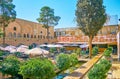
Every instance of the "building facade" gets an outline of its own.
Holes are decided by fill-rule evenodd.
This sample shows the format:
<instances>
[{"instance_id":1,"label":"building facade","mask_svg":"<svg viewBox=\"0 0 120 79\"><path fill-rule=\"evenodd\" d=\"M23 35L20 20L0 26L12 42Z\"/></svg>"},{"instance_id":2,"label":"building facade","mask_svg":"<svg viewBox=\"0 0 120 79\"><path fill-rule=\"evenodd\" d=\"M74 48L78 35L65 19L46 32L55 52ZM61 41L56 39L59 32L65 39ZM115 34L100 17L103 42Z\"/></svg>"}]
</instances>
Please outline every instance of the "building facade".
<instances>
[{"instance_id":1,"label":"building facade","mask_svg":"<svg viewBox=\"0 0 120 79\"><path fill-rule=\"evenodd\" d=\"M8 44L13 45L24 44L29 45L33 43L40 44L44 43L52 43L56 41L54 37L54 27L50 27L49 30L49 42L48 42L47 37L47 30L44 28L43 28L41 24L25 20L21 19L18 19L18 17L15 21L10 23L5 29L5 43ZM2 43L2 37L0 40L0 43Z\"/></svg>"},{"instance_id":2,"label":"building facade","mask_svg":"<svg viewBox=\"0 0 120 79\"><path fill-rule=\"evenodd\" d=\"M108 26L103 26L103 27L93 39L92 42L93 46L96 45L100 48L100 51L102 51L109 46L112 46L117 54L117 33L119 30L119 26L117 25L110 25ZM83 32L79 29L77 28L79 27L75 27L71 28L63 28L55 29L55 36L57 37L58 43L62 43L75 44L83 44L88 43L89 38L87 37L89 36L85 36Z\"/></svg>"}]
</instances>

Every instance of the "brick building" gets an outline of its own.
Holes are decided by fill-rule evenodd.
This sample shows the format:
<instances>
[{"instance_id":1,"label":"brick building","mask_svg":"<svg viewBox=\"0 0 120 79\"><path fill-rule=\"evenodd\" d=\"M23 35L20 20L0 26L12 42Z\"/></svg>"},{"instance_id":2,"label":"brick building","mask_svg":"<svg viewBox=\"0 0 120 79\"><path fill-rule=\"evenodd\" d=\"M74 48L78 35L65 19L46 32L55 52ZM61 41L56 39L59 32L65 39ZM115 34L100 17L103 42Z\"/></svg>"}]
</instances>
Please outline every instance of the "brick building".
<instances>
[{"instance_id":1,"label":"brick building","mask_svg":"<svg viewBox=\"0 0 120 79\"><path fill-rule=\"evenodd\" d=\"M119 26L117 25L111 25L107 26L103 26L103 28L98 32L97 36L94 37L92 42L93 46L97 45L99 47L100 51L102 51L109 46L112 46L114 49L116 54L117 52L117 34L119 30ZM85 43L87 44L89 39L87 35L86 37L83 32L79 29L77 28L79 27L74 27L70 28L61 28L55 29L55 36L57 37L58 43L62 43L67 44L65 43L70 44L85 44Z\"/></svg>"},{"instance_id":2,"label":"brick building","mask_svg":"<svg viewBox=\"0 0 120 79\"><path fill-rule=\"evenodd\" d=\"M5 42L6 44L15 45L22 44L20 43L24 44L29 45L33 43L42 44L42 43L51 43L56 41L54 37L54 27L50 27L49 30L49 40L50 38L49 42L48 41L46 35L47 37L47 32L45 28L43 28L41 24L25 20L21 19L18 19L18 17L15 21L10 23L5 29L5 37L6 35L5 39L6 37ZM2 43L2 38L0 38L0 43Z\"/></svg>"}]
</instances>

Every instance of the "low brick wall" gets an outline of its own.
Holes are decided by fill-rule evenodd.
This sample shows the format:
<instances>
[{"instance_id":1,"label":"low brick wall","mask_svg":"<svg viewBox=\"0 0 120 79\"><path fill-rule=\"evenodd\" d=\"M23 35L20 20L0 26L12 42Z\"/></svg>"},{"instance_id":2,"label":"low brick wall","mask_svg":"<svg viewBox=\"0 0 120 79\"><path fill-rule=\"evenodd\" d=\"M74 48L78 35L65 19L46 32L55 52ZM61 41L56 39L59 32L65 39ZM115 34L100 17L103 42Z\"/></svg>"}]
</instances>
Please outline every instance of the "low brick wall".
<instances>
[{"instance_id":1,"label":"low brick wall","mask_svg":"<svg viewBox=\"0 0 120 79\"><path fill-rule=\"evenodd\" d=\"M40 44L46 43L50 43L57 42L57 40L55 39L51 39L48 41L47 39L43 39L33 38L6 38L5 41L6 44L13 45L17 45L23 43L21 44L29 45L33 43ZM0 44L2 44L2 38L0 38Z\"/></svg>"}]
</instances>

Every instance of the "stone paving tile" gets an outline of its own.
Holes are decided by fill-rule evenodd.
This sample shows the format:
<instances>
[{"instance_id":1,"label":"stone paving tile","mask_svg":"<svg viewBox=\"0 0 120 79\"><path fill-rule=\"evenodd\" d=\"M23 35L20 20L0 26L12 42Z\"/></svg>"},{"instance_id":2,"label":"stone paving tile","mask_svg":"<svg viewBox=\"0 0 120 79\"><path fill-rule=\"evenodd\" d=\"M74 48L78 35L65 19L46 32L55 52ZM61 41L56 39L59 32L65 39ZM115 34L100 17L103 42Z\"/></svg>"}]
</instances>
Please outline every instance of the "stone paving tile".
<instances>
[{"instance_id":1,"label":"stone paving tile","mask_svg":"<svg viewBox=\"0 0 120 79\"><path fill-rule=\"evenodd\" d=\"M112 64L112 66L109 72L108 73L107 79L120 79L120 64Z\"/></svg>"}]
</instances>

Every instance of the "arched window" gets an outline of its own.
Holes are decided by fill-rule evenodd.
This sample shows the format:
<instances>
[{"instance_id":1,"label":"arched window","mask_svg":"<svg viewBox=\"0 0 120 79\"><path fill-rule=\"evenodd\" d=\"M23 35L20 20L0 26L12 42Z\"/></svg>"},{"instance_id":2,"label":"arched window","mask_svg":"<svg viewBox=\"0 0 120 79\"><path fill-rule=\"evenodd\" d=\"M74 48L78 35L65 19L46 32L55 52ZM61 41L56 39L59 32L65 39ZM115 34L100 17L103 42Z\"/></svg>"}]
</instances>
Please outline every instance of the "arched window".
<instances>
[{"instance_id":1,"label":"arched window","mask_svg":"<svg viewBox=\"0 0 120 79\"><path fill-rule=\"evenodd\" d=\"M43 36L43 39L45 39L45 36Z\"/></svg>"},{"instance_id":2,"label":"arched window","mask_svg":"<svg viewBox=\"0 0 120 79\"><path fill-rule=\"evenodd\" d=\"M40 39L42 39L42 35L40 35Z\"/></svg>"},{"instance_id":3,"label":"arched window","mask_svg":"<svg viewBox=\"0 0 120 79\"><path fill-rule=\"evenodd\" d=\"M17 35L18 38L22 36L21 35L19 32Z\"/></svg>"},{"instance_id":4,"label":"arched window","mask_svg":"<svg viewBox=\"0 0 120 79\"><path fill-rule=\"evenodd\" d=\"M10 37L12 37L12 33L10 32L9 31L8 37L12 38Z\"/></svg>"},{"instance_id":5,"label":"arched window","mask_svg":"<svg viewBox=\"0 0 120 79\"><path fill-rule=\"evenodd\" d=\"M15 26L13 29L15 32L17 30Z\"/></svg>"},{"instance_id":6,"label":"arched window","mask_svg":"<svg viewBox=\"0 0 120 79\"><path fill-rule=\"evenodd\" d=\"M24 38L26 38L26 34L24 34Z\"/></svg>"},{"instance_id":7,"label":"arched window","mask_svg":"<svg viewBox=\"0 0 120 79\"><path fill-rule=\"evenodd\" d=\"M16 38L16 33L14 32L13 36Z\"/></svg>"},{"instance_id":8,"label":"arched window","mask_svg":"<svg viewBox=\"0 0 120 79\"><path fill-rule=\"evenodd\" d=\"M33 38L33 35L31 35L31 38Z\"/></svg>"},{"instance_id":9,"label":"arched window","mask_svg":"<svg viewBox=\"0 0 120 79\"><path fill-rule=\"evenodd\" d=\"M36 38L36 35L34 35L34 38Z\"/></svg>"},{"instance_id":10,"label":"arched window","mask_svg":"<svg viewBox=\"0 0 120 79\"><path fill-rule=\"evenodd\" d=\"M29 38L29 34L27 34L27 38Z\"/></svg>"},{"instance_id":11,"label":"arched window","mask_svg":"<svg viewBox=\"0 0 120 79\"><path fill-rule=\"evenodd\" d=\"M42 32L41 30L40 34L44 33Z\"/></svg>"},{"instance_id":12,"label":"arched window","mask_svg":"<svg viewBox=\"0 0 120 79\"><path fill-rule=\"evenodd\" d=\"M38 37L39 38L40 38L39 34Z\"/></svg>"}]
</instances>

